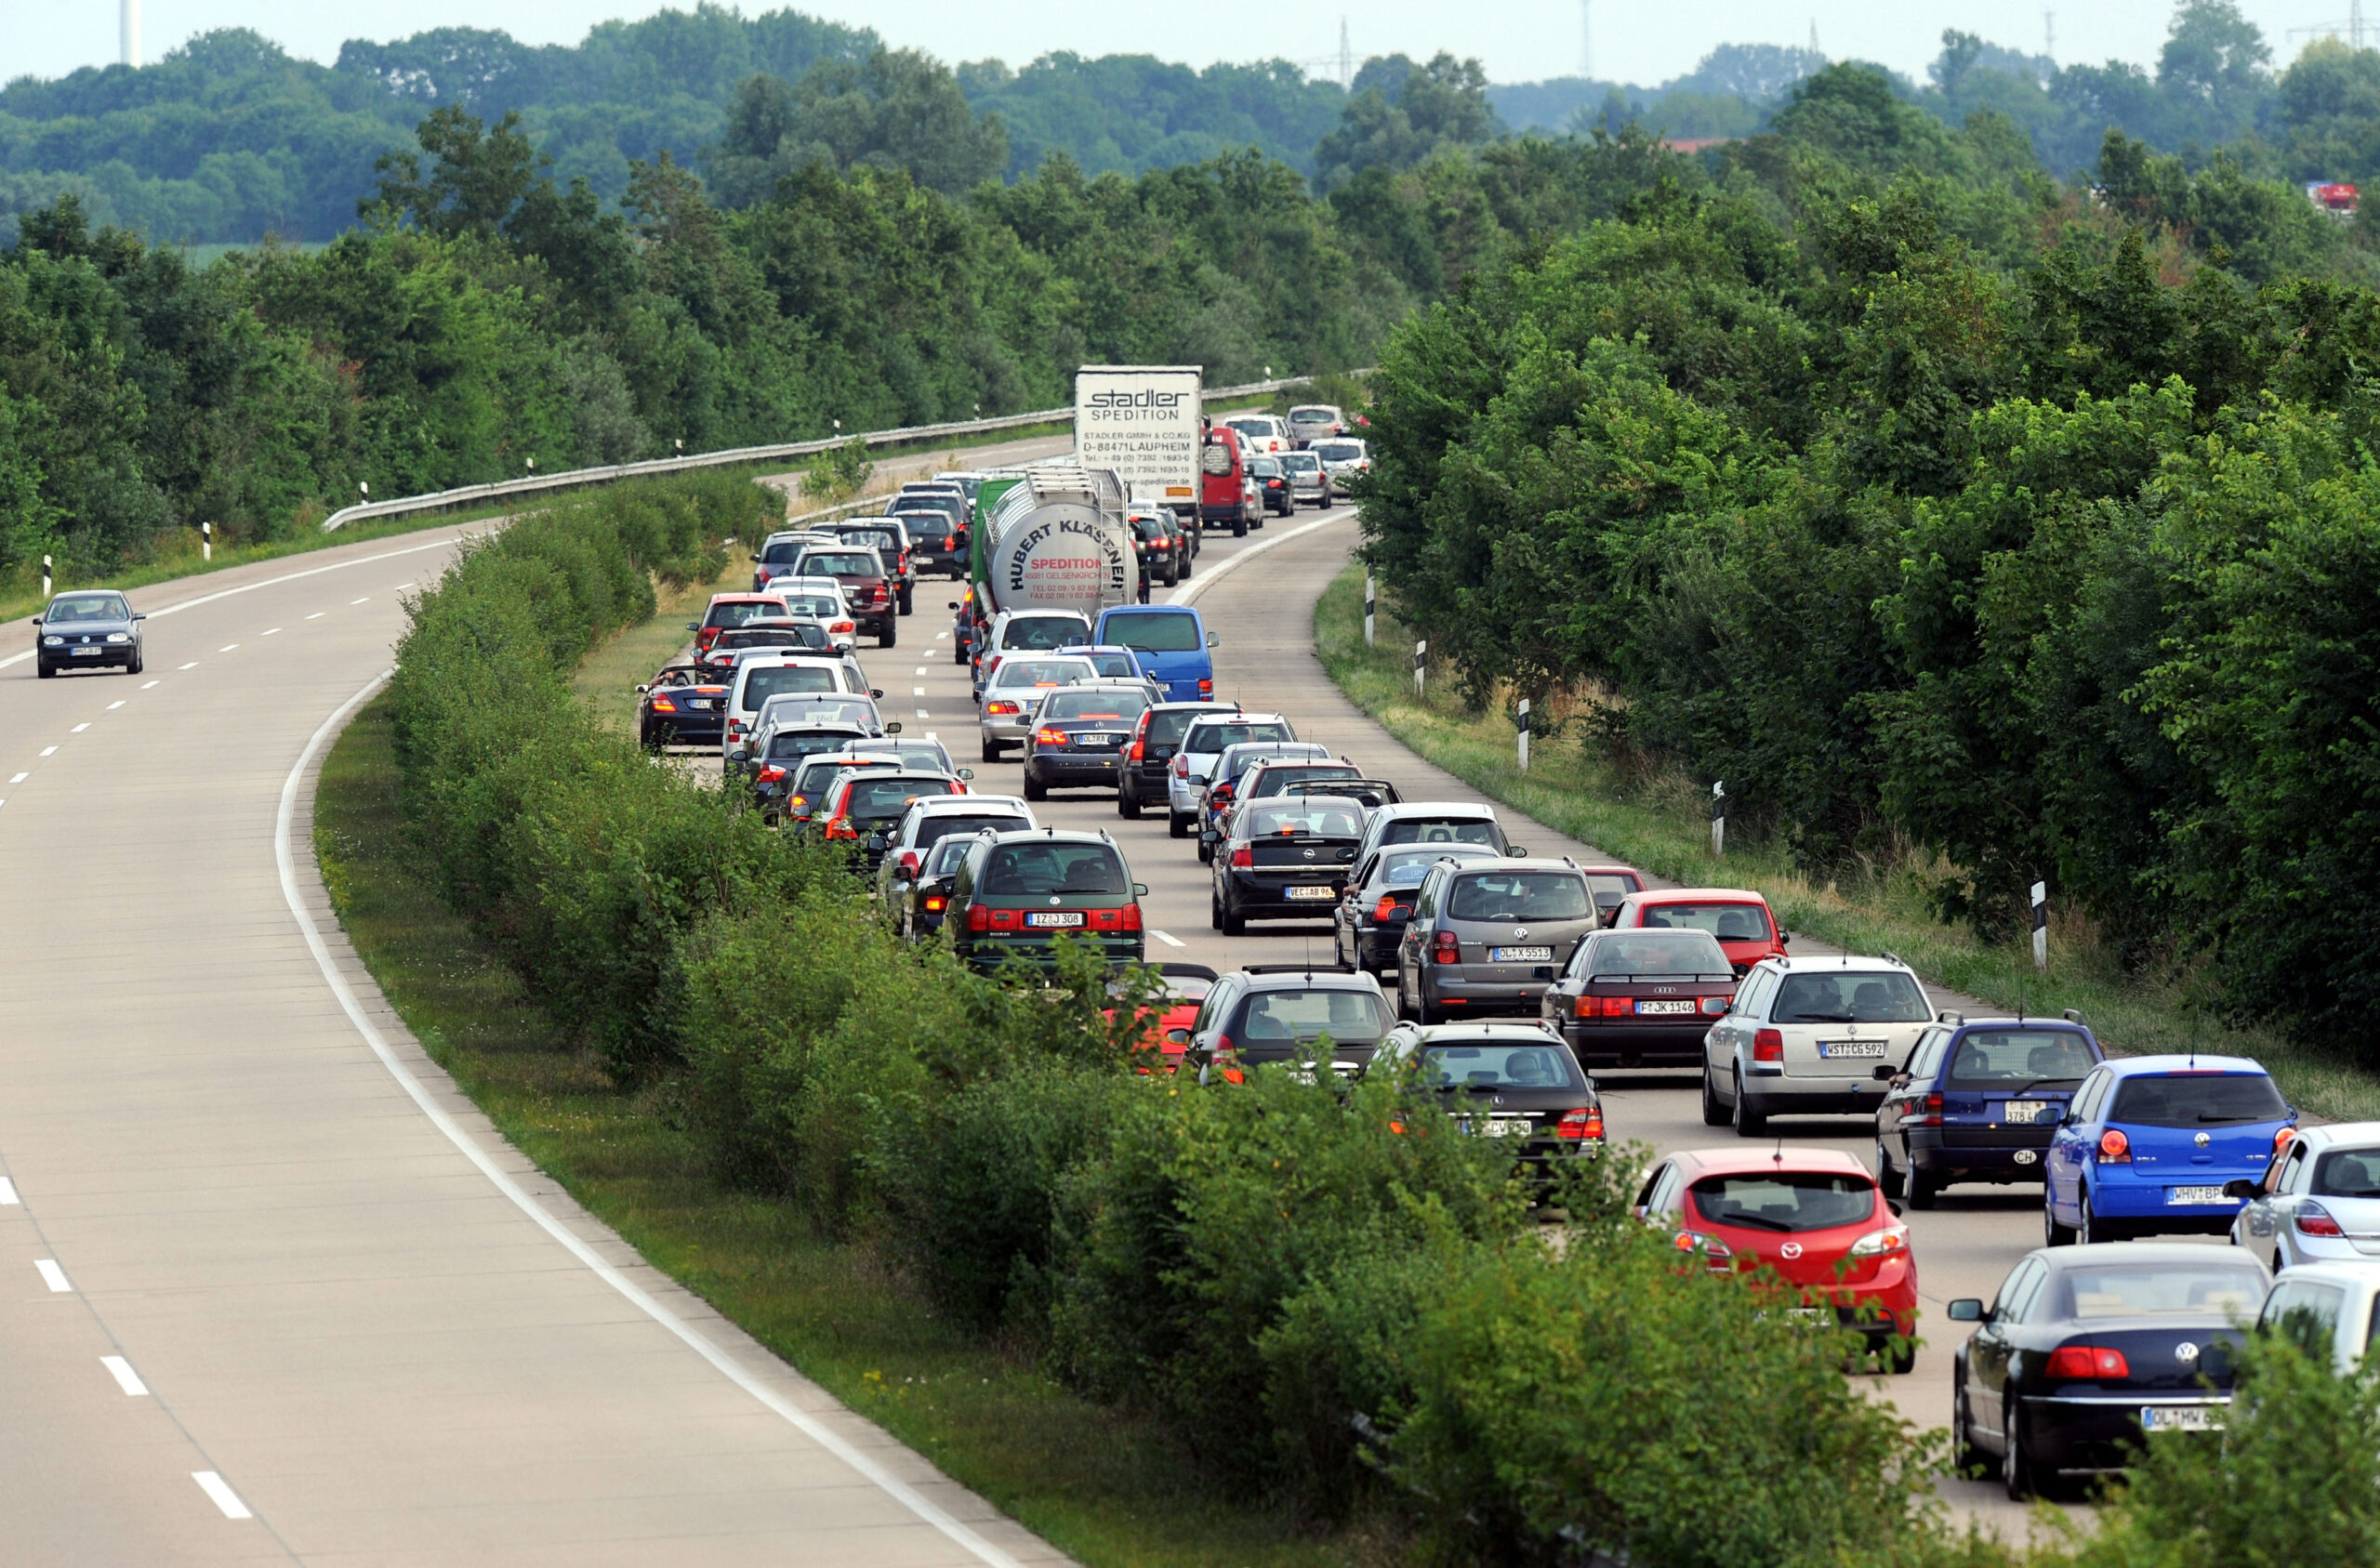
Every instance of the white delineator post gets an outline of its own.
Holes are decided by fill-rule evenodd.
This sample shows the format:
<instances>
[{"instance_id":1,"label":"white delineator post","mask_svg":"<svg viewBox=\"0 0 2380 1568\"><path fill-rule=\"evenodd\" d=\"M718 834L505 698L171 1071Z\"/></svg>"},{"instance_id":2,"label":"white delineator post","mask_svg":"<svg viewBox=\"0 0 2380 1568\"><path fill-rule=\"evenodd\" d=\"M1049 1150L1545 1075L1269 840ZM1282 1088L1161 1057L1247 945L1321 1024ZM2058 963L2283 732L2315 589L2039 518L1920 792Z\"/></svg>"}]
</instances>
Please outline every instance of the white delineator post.
<instances>
[{"instance_id":1,"label":"white delineator post","mask_svg":"<svg viewBox=\"0 0 2380 1568\"><path fill-rule=\"evenodd\" d=\"M1524 697L1518 703L1515 719L1517 730L1517 758L1519 771L1527 772L1529 766L1530 729L1530 701Z\"/></svg>"},{"instance_id":2,"label":"white delineator post","mask_svg":"<svg viewBox=\"0 0 2380 1568\"><path fill-rule=\"evenodd\" d=\"M212 526L211 521L203 521L201 525L203 560L211 563L211 547Z\"/></svg>"},{"instance_id":3,"label":"white delineator post","mask_svg":"<svg viewBox=\"0 0 2380 1568\"><path fill-rule=\"evenodd\" d=\"M1364 635L1367 648L1374 647L1375 642L1376 587L1374 575L1368 572L1365 583L1364 606Z\"/></svg>"},{"instance_id":4,"label":"white delineator post","mask_svg":"<svg viewBox=\"0 0 2380 1568\"><path fill-rule=\"evenodd\" d=\"M1417 640L1414 652L1414 683L1417 700L1423 695L1426 660L1427 639Z\"/></svg>"},{"instance_id":5,"label":"white delineator post","mask_svg":"<svg viewBox=\"0 0 2380 1568\"><path fill-rule=\"evenodd\" d=\"M46 553L43 558L42 594L45 600L51 595L53 581L53 564L51 556Z\"/></svg>"},{"instance_id":6,"label":"white delineator post","mask_svg":"<svg viewBox=\"0 0 2380 1568\"><path fill-rule=\"evenodd\" d=\"M1712 791L1711 827L1712 855L1715 858L1722 858L1724 854L1726 811L1726 798L1724 793L1724 781L1714 781Z\"/></svg>"},{"instance_id":7,"label":"white delineator post","mask_svg":"<svg viewBox=\"0 0 2380 1568\"><path fill-rule=\"evenodd\" d=\"M2047 957L2047 919L2045 882L2036 882L2031 886L2030 896L2032 917L2032 948L2037 969L2045 971Z\"/></svg>"}]
</instances>

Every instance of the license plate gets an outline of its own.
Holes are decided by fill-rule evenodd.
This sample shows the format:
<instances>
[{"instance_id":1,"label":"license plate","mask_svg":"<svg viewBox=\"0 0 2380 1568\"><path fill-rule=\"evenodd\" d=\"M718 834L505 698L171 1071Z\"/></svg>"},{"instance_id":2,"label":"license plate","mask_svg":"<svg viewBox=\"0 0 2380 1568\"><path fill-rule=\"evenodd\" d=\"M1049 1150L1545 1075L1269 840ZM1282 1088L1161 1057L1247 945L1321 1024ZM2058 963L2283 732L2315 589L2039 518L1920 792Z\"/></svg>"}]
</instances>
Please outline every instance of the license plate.
<instances>
[{"instance_id":1,"label":"license plate","mask_svg":"<svg viewBox=\"0 0 2380 1568\"><path fill-rule=\"evenodd\" d=\"M2048 1102L2027 1100L2011 1100L2001 1106L2001 1113L1998 1119L2009 1125L2032 1125L2042 1119L2050 1107Z\"/></svg>"},{"instance_id":2,"label":"license plate","mask_svg":"<svg viewBox=\"0 0 2380 1568\"><path fill-rule=\"evenodd\" d=\"M1880 1059L1885 1055L1885 1043L1882 1041L1820 1041L1818 1045L1819 1056L1824 1059Z\"/></svg>"},{"instance_id":3,"label":"license plate","mask_svg":"<svg viewBox=\"0 0 2380 1568\"><path fill-rule=\"evenodd\" d=\"M2174 1406L2144 1406L2141 1411L2141 1424L2144 1431L2203 1431L2222 1430L2225 1424L2223 1406L2197 1404Z\"/></svg>"},{"instance_id":4,"label":"license plate","mask_svg":"<svg viewBox=\"0 0 2380 1568\"><path fill-rule=\"evenodd\" d=\"M1112 747L1121 744L1121 736L1106 733L1080 733L1075 736L1075 744L1085 746L1097 747Z\"/></svg>"},{"instance_id":5,"label":"license plate","mask_svg":"<svg viewBox=\"0 0 2380 1568\"><path fill-rule=\"evenodd\" d=\"M718 705L715 701L708 699L694 699L688 703L689 709L698 710L711 710L716 708Z\"/></svg>"},{"instance_id":6,"label":"license plate","mask_svg":"<svg viewBox=\"0 0 2380 1568\"><path fill-rule=\"evenodd\" d=\"M1638 1000L1634 1005L1635 1013L1642 1015L1690 1015L1696 1011L1698 1004L1690 999L1672 1000Z\"/></svg>"},{"instance_id":7,"label":"license plate","mask_svg":"<svg viewBox=\"0 0 2380 1568\"><path fill-rule=\"evenodd\" d=\"M2167 1188L2166 1202L2168 1206L2198 1206L2220 1204L2229 1201L2221 1186L2179 1186Z\"/></svg>"},{"instance_id":8,"label":"license plate","mask_svg":"<svg viewBox=\"0 0 2380 1568\"><path fill-rule=\"evenodd\" d=\"M1289 886L1283 889L1285 898L1293 901L1327 901L1336 897L1336 890L1329 886Z\"/></svg>"},{"instance_id":9,"label":"license plate","mask_svg":"<svg viewBox=\"0 0 2380 1568\"><path fill-rule=\"evenodd\" d=\"M70 650L70 656L96 656L104 652L103 648L96 646L79 646Z\"/></svg>"},{"instance_id":10,"label":"license plate","mask_svg":"<svg viewBox=\"0 0 2380 1568\"><path fill-rule=\"evenodd\" d=\"M1461 1123L1462 1129L1474 1134L1492 1138L1527 1138L1533 1129L1533 1118L1519 1116L1515 1117L1495 1117L1484 1120L1467 1119Z\"/></svg>"},{"instance_id":11,"label":"license plate","mask_svg":"<svg viewBox=\"0 0 2380 1568\"><path fill-rule=\"evenodd\" d=\"M1025 926L1032 928L1079 928L1085 923L1082 912L1030 912L1025 916Z\"/></svg>"},{"instance_id":12,"label":"license plate","mask_svg":"<svg viewBox=\"0 0 2380 1568\"><path fill-rule=\"evenodd\" d=\"M1495 963L1547 963L1553 960L1552 947L1499 947L1490 949L1489 961Z\"/></svg>"}]
</instances>

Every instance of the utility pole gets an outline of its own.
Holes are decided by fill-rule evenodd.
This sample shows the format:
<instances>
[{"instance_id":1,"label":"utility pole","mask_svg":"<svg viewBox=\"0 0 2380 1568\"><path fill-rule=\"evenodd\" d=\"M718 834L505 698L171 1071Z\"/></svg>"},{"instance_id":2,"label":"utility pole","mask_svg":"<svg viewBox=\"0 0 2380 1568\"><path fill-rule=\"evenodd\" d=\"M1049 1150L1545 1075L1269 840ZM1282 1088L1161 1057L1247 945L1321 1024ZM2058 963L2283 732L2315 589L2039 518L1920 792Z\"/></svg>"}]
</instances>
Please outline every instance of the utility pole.
<instances>
[{"instance_id":1,"label":"utility pole","mask_svg":"<svg viewBox=\"0 0 2380 1568\"><path fill-rule=\"evenodd\" d=\"M1808 50L1812 55L1823 58L1820 47L1815 16L1810 19Z\"/></svg>"},{"instance_id":2,"label":"utility pole","mask_svg":"<svg viewBox=\"0 0 2380 1568\"><path fill-rule=\"evenodd\" d=\"M2045 10L2043 14L2044 20L2044 56L2055 65L2056 46L2055 37L2055 12Z\"/></svg>"},{"instance_id":3,"label":"utility pole","mask_svg":"<svg viewBox=\"0 0 2380 1568\"><path fill-rule=\"evenodd\" d=\"M120 0L120 59L123 64L137 69L142 65L140 0Z\"/></svg>"}]
</instances>

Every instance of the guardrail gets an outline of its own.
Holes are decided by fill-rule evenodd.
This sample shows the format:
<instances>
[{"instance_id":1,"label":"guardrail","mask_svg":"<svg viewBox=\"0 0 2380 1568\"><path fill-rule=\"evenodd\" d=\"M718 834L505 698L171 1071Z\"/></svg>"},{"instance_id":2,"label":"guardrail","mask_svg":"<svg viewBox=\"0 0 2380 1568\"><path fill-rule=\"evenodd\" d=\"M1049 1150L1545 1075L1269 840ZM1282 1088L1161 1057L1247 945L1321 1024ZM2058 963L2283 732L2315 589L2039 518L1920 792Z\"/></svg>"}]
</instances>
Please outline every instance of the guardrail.
<instances>
[{"instance_id":1,"label":"guardrail","mask_svg":"<svg viewBox=\"0 0 2380 1568\"><path fill-rule=\"evenodd\" d=\"M784 461L810 456L855 441L871 448L930 445L952 437L989 434L1073 419L1074 408L1070 407L774 445L741 448L621 465L584 468L461 487L430 494L360 504L339 509L320 525L327 533L351 522L487 504L491 502L629 479L689 471L704 468ZM1289 377L1208 390L1203 399L1217 402L1272 393L1308 382L1311 377ZM840 507L807 515L812 519L845 509Z\"/></svg>"}]
</instances>

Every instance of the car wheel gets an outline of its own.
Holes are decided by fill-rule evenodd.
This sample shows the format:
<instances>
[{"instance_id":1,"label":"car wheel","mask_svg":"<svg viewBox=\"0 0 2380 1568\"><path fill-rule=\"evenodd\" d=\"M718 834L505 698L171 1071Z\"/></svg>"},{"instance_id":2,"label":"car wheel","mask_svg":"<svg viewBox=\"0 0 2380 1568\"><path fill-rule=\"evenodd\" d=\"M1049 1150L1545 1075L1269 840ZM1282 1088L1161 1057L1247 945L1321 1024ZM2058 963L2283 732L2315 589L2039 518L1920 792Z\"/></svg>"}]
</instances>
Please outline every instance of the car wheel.
<instances>
[{"instance_id":1,"label":"car wheel","mask_svg":"<svg viewBox=\"0 0 2380 1568\"><path fill-rule=\"evenodd\" d=\"M1732 1109L1732 1122L1739 1137L1752 1138L1764 1135L1766 1129L1766 1115L1752 1109L1740 1074L1733 1078L1734 1101Z\"/></svg>"},{"instance_id":2,"label":"car wheel","mask_svg":"<svg viewBox=\"0 0 2380 1568\"><path fill-rule=\"evenodd\" d=\"M2002 1463L2002 1479L2007 1496L2013 1501L2025 1502L2035 1496L2038 1484L2035 1469L2025 1450L2012 1416L2004 1421L2005 1428Z\"/></svg>"},{"instance_id":3,"label":"car wheel","mask_svg":"<svg viewBox=\"0 0 2380 1568\"><path fill-rule=\"evenodd\" d=\"M1897 1336L1886 1343L1884 1357L1891 1376L1907 1376L1914 1370L1917 1350L1915 1340Z\"/></svg>"},{"instance_id":4,"label":"car wheel","mask_svg":"<svg viewBox=\"0 0 2380 1568\"><path fill-rule=\"evenodd\" d=\"M1246 921L1236 911L1229 898L1226 894L1220 901L1220 929L1227 936L1244 935L1246 931Z\"/></svg>"},{"instance_id":5,"label":"car wheel","mask_svg":"<svg viewBox=\"0 0 2380 1568\"><path fill-rule=\"evenodd\" d=\"M1187 580L1193 575L1195 553L1185 549L1183 556L1176 570L1175 582L1179 583Z\"/></svg>"},{"instance_id":6,"label":"car wheel","mask_svg":"<svg viewBox=\"0 0 2380 1568\"><path fill-rule=\"evenodd\" d=\"M1168 837L1178 839L1187 837L1187 829L1190 819L1184 814L1174 812L1168 809Z\"/></svg>"},{"instance_id":7,"label":"car wheel","mask_svg":"<svg viewBox=\"0 0 2380 1568\"><path fill-rule=\"evenodd\" d=\"M1939 1177L1912 1164L1906 1174L1906 1201L1910 1208L1919 1210L1931 1210L1935 1207L1937 1196L1943 1182Z\"/></svg>"},{"instance_id":8,"label":"car wheel","mask_svg":"<svg viewBox=\"0 0 2380 1568\"><path fill-rule=\"evenodd\" d=\"M879 624L879 647L889 649L897 645L897 620L892 617L888 617Z\"/></svg>"},{"instance_id":9,"label":"car wheel","mask_svg":"<svg viewBox=\"0 0 2380 1568\"><path fill-rule=\"evenodd\" d=\"M963 646L954 647L954 664L964 666L969 663L969 655L967 651Z\"/></svg>"},{"instance_id":10,"label":"car wheel","mask_svg":"<svg viewBox=\"0 0 2380 1568\"><path fill-rule=\"evenodd\" d=\"M2112 1223L2096 1217L2088 1191L2085 1187L2079 1195L2080 1222L2074 1233L2080 1245L2088 1245L2123 1239Z\"/></svg>"},{"instance_id":11,"label":"car wheel","mask_svg":"<svg viewBox=\"0 0 2380 1568\"><path fill-rule=\"evenodd\" d=\"M1119 785L1117 799L1117 814L1125 820L1138 820L1142 814L1142 809L1136 797L1129 790Z\"/></svg>"},{"instance_id":12,"label":"car wheel","mask_svg":"<svg viewBox=\"0 0 2380 1568\"><path fill-rule=\"evenodd\" d=\"M1955 1374L1953 1402L1954 1468L1961 1476L1972 1476L1989 1469L1990 1457L1975 1442L1971 1405L1964 1371Z\"/></svg>"},{"instance_id":13,"label":"car wheel","mask_svg":"<svg viewBox=\"0 0 2380 1568\"><path fill-rule=\"evenodd\" d=\"M2054 1247L2072 1245L2076 1238L2076 1231L2064 1225L2056 1219L2048 1189L2045 1184L2043 1214L2044 1245Z\"/></svg>"},{"instance_id":14,"label":"car wheel","mask_svg":"<svg viewBox=\"0 0 2380 1568\"><path fill-rule=\"evenodd\" d=\"M1729 1126L1731 1119L1731 1112L1718 1098L1713 1076L1707 1063L1701 1076L1700 1092L1701 1113L1703 1125L1714 1127Z\"/></svg>"},{"instance_id":15,"label":"car wheel","mask_svg":"<svg viewBox=\"0 0 2380 1568\"><path fill-rule=\"evenodd\" d=\"M36 659L36 674L38 679L46 679L55 678L58 670L53 664Z\"/></svg>"},{"instance_id":16,"label":"car wheel","mask_svg":"<svg viewBox=\"0 0 2380 1568\"><path fill-rule=\"evenodd\" d=\"M1211 863L1212 852L1211 848L1203 837L1199 840L1197 851L1197 861L1202 864Z\"/></svg>"},{"instance_id":17,"label":"car wheel","mask_svg":"<svg viewBox=\"0 0 2380 1568\"><path fill-rule=\"evenodd\" d=\"M143 652L137 648L124 672L130 676L137 676L142 673L144 668Z\"/></svg>"},{"instance_id":18,"label":"car wheel","mask_svg":"<svg viewBox=\"0 0 2380 1568\"><path fill-rule=\"evenodd\" d=\"M1002 748L1000 743L990 739L984 739L981 743L982 760L988 762L999 762L1002 758Z\"/></svg>"},{"instance_id":19,"label":"car wheel","mask_svg":"<svg viewBox=\"0 0 2380 1568\"><path fill-rule=\"evenodd\" d=\"M1879 1186L1887 1199L1901 1197L1903 1190L1901 1170L1892 1164L1885 1143L1880 1135L1876 1141L1875 1170Z\"/></svg>"},{"instance_id":20,"label":"car wheel","mask_svg":"<svg viewBox=\"0 0 2380 1568\"><path fill-rule=\"evenodd\" d=\"M1232 528L1233 536L1236 538L1245 538L1250 525L1243 512L1234 518Z\"/></svg>"},{"instance_id":21,"label":"car wheel","mask_svg":"<svg viewBox=\"0 0 2380 1568\"><path fill-rule=\"evenodd\" d=\"M1327 493L1318 504L1318 509L1326 512L1333 508L1334 501Z\"/></svg>"},{"instance_id":22,"label":"car wheel","mask_svg":"<svg viewBox=\"0 0 2380 1568\"><path fill-rule=\"evenodd\" d=\"M1210 885L1210 929L1221 931L1223 928L1222 907L1220 895Z\"/></svg>"}]
</instances>

